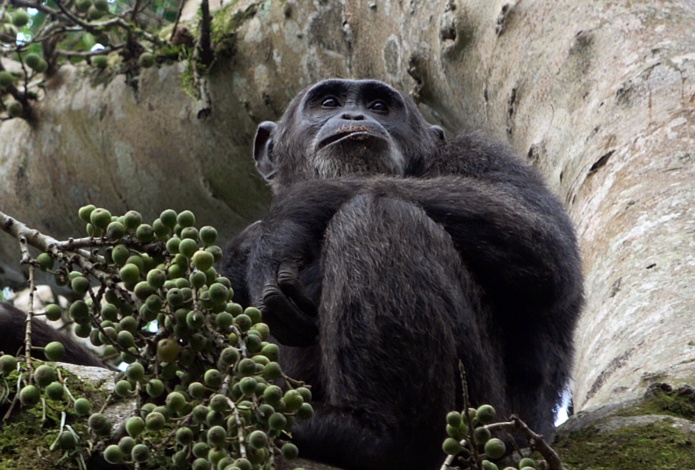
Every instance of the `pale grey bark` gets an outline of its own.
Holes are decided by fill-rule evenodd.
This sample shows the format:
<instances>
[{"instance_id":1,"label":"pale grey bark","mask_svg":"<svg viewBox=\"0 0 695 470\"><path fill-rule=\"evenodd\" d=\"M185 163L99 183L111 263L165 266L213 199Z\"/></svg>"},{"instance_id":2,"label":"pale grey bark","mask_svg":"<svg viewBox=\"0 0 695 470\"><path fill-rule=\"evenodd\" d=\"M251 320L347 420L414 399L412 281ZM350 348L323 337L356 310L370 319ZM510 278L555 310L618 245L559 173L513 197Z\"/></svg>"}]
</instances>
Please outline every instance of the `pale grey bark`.
<instances>
[{"instance_id":1,"label":"pale grey bark","mask_svg":"<svg viewBox=\"0 0 695 470\"><path fill-rule=\"evenodd\" d=\"M478 128L508 142L540 168L552 189L563 199L578 229L584 259L587 305L578 329L574 398L577 411L638 397L653 380L695 384L695 154L695 4L691 1L610 1L500 0L402 1L374 0L255 2L237 1L231 10L258 9L238 27L234 56L219 61L212 74L213 115L206 121L196 119L196 103L181 91L181 65L144 72L137 93L119 76L102 85L91 85L83 73L67 67L50 85L34 128L17 119L0 124L0 208L35 227L62 237L82 227L66 218L88 201L118 210L137 207L152 215L167 207L191 209L228 235L261 214L267 196L259 180L251 177L250 140L257 122L276 118L297 90L319 79L332 76L381 78L414 96L430 118L452 132L463 127ZM12 240L2 238L0 266L8 272L17 256Z\"/></svg>"}]
</instances>

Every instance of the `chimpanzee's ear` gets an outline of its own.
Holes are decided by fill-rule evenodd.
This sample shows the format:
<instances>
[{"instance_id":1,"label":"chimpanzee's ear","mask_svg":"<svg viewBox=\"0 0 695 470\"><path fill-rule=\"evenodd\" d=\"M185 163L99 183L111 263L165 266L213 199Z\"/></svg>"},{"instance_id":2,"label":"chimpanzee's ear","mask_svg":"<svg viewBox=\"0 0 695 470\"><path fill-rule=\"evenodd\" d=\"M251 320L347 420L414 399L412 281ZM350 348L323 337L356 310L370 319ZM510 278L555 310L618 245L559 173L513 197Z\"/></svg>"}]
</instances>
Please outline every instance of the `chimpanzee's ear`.
<instances>
[{"instance_id":1,"label":"chimpanzee's ear","mask_svg":"<svg viewBox=\"0 0 695 470\"><path fill-rule=\"evenodd\" d=\"M256 169L267 182L274 178L276 170L272 152L273 150L273 134L278 125L274 122L266 121L258 125L255 137L253 150Z\"/></svg>"},{"instance_id":2,"label":"chimpanzee's ear","mask_svg":"<svg viewBox=\"0 0 695 470\"><path fill-rule=\"evenodd\" d=\"M433 126L430 126L430 130L435 134L435 136L438 140L445 141L446 139L445 133L443 129L439 126L435 125L431 125Z\"/></svg>"}]
</instances>

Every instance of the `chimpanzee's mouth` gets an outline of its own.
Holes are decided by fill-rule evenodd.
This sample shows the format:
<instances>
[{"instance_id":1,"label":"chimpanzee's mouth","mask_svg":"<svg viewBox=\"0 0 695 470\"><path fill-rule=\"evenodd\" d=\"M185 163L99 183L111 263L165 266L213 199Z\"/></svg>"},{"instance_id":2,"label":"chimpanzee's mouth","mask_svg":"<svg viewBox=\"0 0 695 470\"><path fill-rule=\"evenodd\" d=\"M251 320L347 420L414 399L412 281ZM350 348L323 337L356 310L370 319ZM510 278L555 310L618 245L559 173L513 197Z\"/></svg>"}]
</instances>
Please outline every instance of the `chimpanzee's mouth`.
<instances>
[{"instance_id":1,"label":"chimpanzee's mouth","mask_svg":"<svg viewBox=\"0 0 695 470\"><path fill-rule=\"evenodd\" d=\"M361 127L351 127L339 131L327 137L320 141L316 150L320 150L331 145L341 143L347 141L376 140L384 140L383 136L379 135L368 129Z\"/></svg>"}]
</instances>

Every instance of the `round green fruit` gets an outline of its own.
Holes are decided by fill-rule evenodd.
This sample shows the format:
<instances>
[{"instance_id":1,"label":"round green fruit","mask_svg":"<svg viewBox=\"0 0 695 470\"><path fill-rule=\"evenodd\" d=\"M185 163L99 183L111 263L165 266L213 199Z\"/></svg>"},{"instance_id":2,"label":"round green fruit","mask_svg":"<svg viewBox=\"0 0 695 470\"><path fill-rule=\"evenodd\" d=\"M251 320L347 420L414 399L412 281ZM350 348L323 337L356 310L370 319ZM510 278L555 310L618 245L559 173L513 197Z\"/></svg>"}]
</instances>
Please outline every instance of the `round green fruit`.
<instances>
[{"instance_id":1,"label":"round green fruit","mask_svg":"<svg viewBox=\"0 0 695 470\"><path fill-rule=\"evenodd\" d=\"M91 404L88 399L84 398L78 398L74 404L74 410L78 416L87 416L90 412L91 408Z\"/></svg>"},{"instance_id":2,"label":"round green fruit","mask_svg":"<svg viewBox=\"0 0 695 470\"><path fill-rule=\"evenodd\" d=\"M24 61L27 66L34 70L38 67L42 60L40 55L35 53L29 53L24 57Z\"/></svg>"},{"instance_id":3,"label":"round green fruit","mask_svg":"<svg viewBox=\"0 0 695 470\"><path fill-rule=\"evenodd\" d=\"M176 220L179 226L183 228L190 227L195 225L195 215L189 210L185 210L178 214Z\"/></svg>"},{"instance_id":4,"label":"round green fruit","mask_svg":"<svg viewBox=\"0 0 695 470\"><path fill-rule=\"evenodd\" d=\"M200 229L199 233L199 237L206 247L207 246L214 244L217 238L217 230L213 227L209 226L205 226Z\"/></svg>"},{"instance_id":5,"label":"round green fruit","mask_svg":"<svg viewBox=\"0 0 695 470\"><path fill-rule=\"evenodd\" d=\"M262 374L263 378L267 380L273 380L282 377L282 370L279 364L273 361L264 366Z\"/></svg>"},{"instance_id":6,"label":"round green fruit","mask_svg":"<svg viewBox=\"0 0 695 470\"><path fill-rule=\"evenodd\" d=\"M485 460L482 462L481 469L484 470L499 470L498 466L494 463L487 460Z\"/></svg>"},{"instance_id":7,"label":"round green fruit","mask_svg":"<svg viewBox=\"0 0 695 470\"><path fill-rule=\"evenodd\" d=\"M230 289L224 285L220 283L213 283L210 287L208 291L210 300L213 304L218 305L225 303L229 297ZM197 252L196 256L204 253L210 256L210 260L212 260L212 256L208 253L204 252Z\"/></svg>"},{"instance_id":8,"label":"round green fruit","mask_svg":"<svg viewBox=\"0 0 695 470\"><path fill-rule=\"evenodd\" d=\"M122 462L124 457L123 453L119 446L115 444L107 446L103 453L104 459L107 462L114 465L118 464Z\"/></svg>"},{"instance_id":9,"label":"round green fruit","mask_svg":"<svg viewBox=\"0 0 695 470\"><path fill-rule=\"evenodd\" d=\"M81 220L87 223L91 223L91 214L96 208L94 205L90 204L88 205L82 206L78 211L78 215Z\"/></svg>"},{"instance_id":10,"label":"round green fruit","mask_svg":"<svg viewBox=\"0 0 695 470\"><path fill-rule=\"evenodd\" d=\"M202 383L198 382L191 382L188 387L188 391L189 395L193 398L198 399L202 398L204 394L206 389L204 385Z\"/></svg>"},{"instance_id":11,"label":"round green fruit","mask_svg":"<svg viewBox=\"0 0 695 470\"><path fill-rule=\"evenodd\" d=\"M254 377L243 377L239 383L240 390L244 396L249 397L255 394L258 382Z\"/></svg>"},{"instance_id":12,"label":"round green fruit","mask_svg":"<svg viewBox=\"0 0 695 470\"><path fill-rule=\"evenodd\" d=\"M24 10L16 10L12 16L12 22L14 26L18 27L22 27L26 26L29 22L30 18L28 12Z\"/></svg>"},{"instance_id":13,"label":"round green fruit","mask_svg":"<svg viewBox=\"0 0 695 470\"><path fill-rule=\"evenodd\" d=\"M239 329L243 332L245 332L249 330L253 323L249 316L245 314L239 314L234 320L235 323Z\"/></svg>"},{"instance_id":14,"label":"round green fruit","mask_svg":"<svg viewBox=\"0 0 695 470\"><path fill-rule=\"evenodd\" d=\"M185 398L183 394L175 391L168 394L165 400L166 406L171 410L175 412L183 409L187 403Z\"/></svg>"},{"instance_id":15,"label":"round green fruit","mask_svg":"<svg viewBox=\"0 0 695 470\"><path fill-rule=\"evenodd\" d=\"M284 395L283 400L285 403L288 412L293 412L299 409L303 402L303 397L295 390L288 390Z\"/></svg>"},{"instance_id":16,"label":"round green fruit","mask_svg":"<svg viewBox=\"0 0 695 470\"><path fill-rule=\"evenodd\" d=\"M156 290L146 281L140 281L134 286L133 292L137 298L144 301L150 296L154 294Z\"/></svg>"},{"instance_id":17,"label":"round green fruit","mask_svg":"<svg viewBox=\"0 0 695 470\"><path fill-rule=\"evenodd\" d=\"M44 364L40 366L35 369L33 377L34 381L37 385L41 387L45 387L51 383L57 380L57 376L56 372L53 367Z\"/></svg>"},{"instance_id":18,"label":"round green fruit","mask_svg":"<svg viewBox=\"0 0 695 470\"><path fill-rule=\"evenodd\" d=\"M90 315L89 308L85 302L81 300L77 300L70 305L69 310L70 317L78 324L87 324L90 320ZM76 279L85 279L87 278L81 277Z\"/></svg>"},{"instance_id":19,"label":"round green fruit","mask_svg":"<svg viewBox=\"0 0 695 470\"><path fill-rule=\"evenodd\" d=\"M179 253L183 255L186 258L191 259L196 253L198 249L197 242L192 239L188 238L180 241L178 248Z\"/></svg>"},{"instance_id":20,"label":"round green fruit","mask_svg":"<svg viewBox=\"0 0 695 470\"><path fill-rule=\"evenodd\" d=\"M133 461L140 463L144 463L150 460L150 450L146 445L142 444L136 444L133 448L131 454Z\"/></svg>"},{"instance_id":21,"label":"round green fruit","mask_svg":"<svg viewBox=\"0 0 695 470\"><path fill-rule=\"evenodd\" d=\"M186 427L180 427L176 432L176 439L179 444L183 445L187 445L193 442L194 438L194 433L190 428Z\"/></svg>"},{"instance_id":22,"label":"round green fruit","mask_svg":"<svg viewBox=\"0 0 695 470\"><path fill-rule=\"evenodd\" d=\"M144 52L139 56L138 60L138 64L143 68L149 68L155 65L155 57L152 53L148 52Z\"/></svg>"},{"instance_id":23,"label":"round green fruit","mask_svg":"<svg viewBox=\"0 0 695 470\"><path fill-rule=\"evenodd\" d=\"M75 7L77 11L83 13L87 12L89 8L92 4L91 0L77 0Z\"/></svg>"},{"instance_id":24,"label":"round green fruit","mask_svg":"<svg viewBox=\"0 0 695 470\"><path fill-rule=\"evenodd\" d=\"M159 397L164 393L165 389L164 383L158 379L151 379L148 383L146 387L146 391L149 396L154 397Z\"/></svg>"},{"instance_id":25,"label":"round green fruit","mask_svg":"<svg viewBox=\"0 0 695 470\"><path fill-rule=\"evenodd\" d=\"M248 436L248 441L250 446L256 449L259 449L265 447L268 441L268 437L266 433L260 430L256 430L251 432Z\"/></svg>"},{"instance_id":26,"label":"round green fruit","mask_svg":"<svg viewBox=\"0 0 695 470\"><path fill-rule=\"evenodd\" d=\"M224 446L227 435L226 430L221 426L213 426L208 430L207 437L207 441L209 445L215 447L219 448Z\"/></svg>"},{"instance_id":27,"label":"round green fruit","mask_svg":"<svg viewBox=\"0 0 695 470\"><path fill-rule=\"evenodd\" d=\"M109 58L104 55L95 55L92 59L92 65L99 69L105 69L109 64Z\"/></svg>"},{"instance_id":28,"label":"round green fruit","mask_svg":"<svg viewBox=\"0 0 695 470\"><path fill-rule=\"evenodd\" d=\"M129 380L138 381L143 380L145 372L144 366L140 363L137 362L130 364L126 370L126 376Z\"/></svg>"},{"instance_id":29,"label":"round green fruit","mask_svg":"<svg viewBox=\"0 0 695 470\"><path fill-rule=\"evenodd\" d=\"M281 449L281 453L284 459L288 460L292 460L298 457L299 453L297 446L291 443L284 443Z\"/></svg>"},{"instance_id":30,"label":"round green fruit","mask_svg":"<svg viewBox=\"0 0 695 470\"><path fill-rule=\"evenodd\" d=\"M152 226L148 224L142 224L137 227L135 235L140 241L144 243L148 243L154 240L155 236L154 230Z\"/></svg>"},{"instance_id":31,"label":"round green fruit","mask_svg":"<svg viewBox=\"0 0 695 470\"><path fill-rule=\"evenodd\" d=\"M163 270L159 269L153 269L147 273L147 281L153 288L157 289L162 287L166 281L166 274Z\"/></svg>"},{"instance_id":32,"label":"round green fruit","mask_svg":"<svg viewBox=\"0 0 695 470\"><path fill-rule=\"evenodd\" d=\"M7 107L8 113L10 117L21 117L24 113L24 107L21 102L17 101L12 101Z\"/></svg>"},{"instance_id":33,"label":"round green fruit","mask_svg":"<svg viewBox=\"0 0 695 470\"><path fill-rule=\"evenodd\" d=\"M94 0L94 4L95 8L104 12L108 12L109 10L109 4L107 0Z\"/></svg>"},{"instance_id":34,"label":"round green fruit","mask_svg":"<svg viewBox=\"0 0 695 470\"><path fill-rule=\"evenodd\" d=\"M215 324L218 330L224 332L228 332L229 329L233 322L233 318L231 314L223 311L217 314L215 318Z\"/></svg>"},{"instance_id":35,"label":"round green fruit","mask_svg":"<svg viewBox=\"0 0 695 470\"><path fill-rule=\"evenodd\" d=\"M487 427L483 426L475 429L473 435L474 435L474 439L477 444L485 444L491 437L491 432Z\"/></svg>"},{"instance_id":36,"label":"round green fruit","mask_svg":"<svg viewBox=\"0 0 695 470\"><path fill-rule=\"evenodd\" d=\"M0 371L5 375L9 375L12 371L16 370L17 364L17 360L14 356L6 354L0 357Z\"/></svg>"},{"instance_id":37,"label":"round green fruit","mask_svg":"<svg viewBox=\"0 0 695 470\"><path fill-rule=\"evenodd\" d=\"M55 304L48 304L45 308L45 313L46 319L52 321L56 321L62 318L62 309L59 305Z\"/></svg>"},{"instance_id":38,"label":"round green fruit","mask_svg":"<svg viewBox=\"0 0 695 470\"><path fill-rule=\"evenodd\" d=\"M283 414L279 413L273 413L268 420L268 425L271 430L280 431L286 428L287 424L287 418Z\"/></svg>"},{"instance_id":39,"label":"round green fruit","mask_svg":"<svg viewBox=\"0 0 695 470\"><path fill-rule=\"evenodd\" d=\"M145 429L145 421L142 417L138 416L134 416L127 419L125 427L126 431L130 436L135 437L142 433Z\"/></svg>"},{"instance_id":40,"label":"round green fruit","mask_svg":"<svg viewBox=\"0 0 695 470\"><path fill-rule=\"evenodd\" d=\"M277 361L279 358L279 348L276 344L272 343L268 343L261 348L260 354L266 357L271 361Z\"/></svg>"},{"instance_id":41,"label":"round green fruit","mask_svg":"<svg viewBox=\"0 0 695 470\"><path fill-rule=\"evenodd\" d=\"M180 351L180 345L174 340L168 338L164 338L158 342L157 349L157 353L158 359L162 362L172 363L177 359Z\"/></svg>"},{"instance_id":42,"label":"round green fruit","mask_svg":"<svg viewBox=\"0 0 695 470\"><path fill-rule=\"evenodd\" d=\"M299 419L306 420L310 419L314 414L314 410L310 403L303 403L298 410L297 409L296 415Z\"/></svg>"},{"instance_id":43,"label":"round green fruit","mask_svg":"<svg viewBox=\"0 0 695 470\"><path fill-rule=\"evenodd\" d=\"M244 311L243 313L248 316L251 320L252 324L255 324L261 321L262 317L262 313L261 312L258 308L254 307L247 307Z\"/></svg>"},{"instance_id":44,"label":"round green fruit","mask_svg":"<svg viewBox=\"0 0 695 470\"><path fill-rule=\"evenodd\" d=\"M462 422L462 417L461 413L454 411L451 412L446 415L446 423L453 427L459 427Z\"/></svg>"},{"instance_id":45,"label":"round green fruit","mask_svg":"<svg viewBox=\"0 0 695 470\"><path fill-rule=\"evenodd\" d=\"M19 395L19 399L23 406L32 406L39 402L40 398L40 391L36 386L32 385L27 385L21 389Z\"/></svg>"},{"instance_id":46,"label":"round green fruit","mask_svg":"<svg viewBox=\"0 0 695 470\"><path fill-rule=\"evenodd\" d=\"M37 65L34 69L37 73L45 73L48 68L48 63L45 59L40 59L39 63Z\"/></svg>"},{"instance_id":47,"label":"round green fruit","mask_svg":"<svg viewBox=\"0 0 695 470\"><path fill-rule=\"evenodd\" d=\"M163 224L170 228L170 229L174 229L177 223L177 213L171 209L167 209L161 213L159 218Z\"/></svg>"},{"instance_id":48,"label":"round green fruit","mask_svg":"<svg viewBox=\"0 0 695 470\"><path fill-rule=\"evenodd\" d=\"M496 416L496 410L490 405L485 404L479 407L476 411L476 417L479 423L484 424L489 424L493 422Z\"/></svg>"},{"instance_id":49,"label":"round green fruit","mask_svg":"<svg viewBox=\"0 0 695 470\"><path fill-rule=\"evenodd\" d=\"M191 467L192 470L211 470L211 465L210 461L206 458L201 457L196 459L195 459Z\"/></svg>"},{"instance_id":50,"label":"round green fruit","mask_svg":"<svg viewBox=\"0 0 695 470\"><path fill-rule=\"evenodd\" d=\"M0 71L0 88L8 87L14 84L15 83L15 79L14 75L10 72L6 70L2 70L4 71Z\"/></svg>"},{"instance_id":51,"label":"round green fruit","mask_svg":"<svg viewBox=\"0 0 695 470\"><path fill-rule=\"evenodd\" d=\"M118 445L119 447L124 454L125 455L129 455L136 444L136 440L129 436L124 436L119 440Z\"/></svg>"},{"instance_id":52,"label":"round green fruit","mask_svg":"<svg viewBox=\"0 0 695 470\"><path fill-rule=\"evenodd\" d=\"M146 427L150 430L157 431L163 429L166 423L166 418L161 412L153 411L146 416Z\"/></svg>"},{"instance_id":53,"label":"round green fruit","mask_svg":"<svg viewBox=\"0 0 695 470\"><path fill-rule=\"evenodd\" d=\"M506 451L506 447L503 441L497 438L490 438L486 443L484 447L485 454L490 458L494 459L498 459L505 455Z\"/></svg>"},{"instance_id":54,"label":"round green fruit","mask_svg":"<svg viewBox=\"0 0 695 470\"><path fill-rule=\"evenodd\" d=\"M274 406L279 403L283 396L282 391L280 387L276 385L270 385L263 391L263 399L268 403Z\"/></svg>"},{"instance_id":55,"label":"round green fruit","mask_svg":"<svg viewBox=\"0 0 695 470\"><path fill-rule=\"evenodd\" d=\"M66 450L70 450L75 448L77 444L77 439L73 433L66 430L61 432L59 436L57 444L60 449Z\"/></svg>"},{"instance_id":56,"label":"round green fruit","mask_svg":"<svg viewBox=\"0 0 695 470\"><path fill-rule=\"evenodd\" d=\"M448 455L456 455L461 452L463 448L459 442L455 439L451 438L446 438L442 446L443 451Z\"/></svg>"},{"instance_id":57,"label":"round green fruit","mask_svg":"<svg viewBox=\"0 0 695 470\"><path fill-rule=\"evenodd\" d=\"M206 385L212 388L218 388L222 384L223 378L222 374L218 370L214 369L210 369L205 372L204 377L204 381ZM255 371L255 364L254 369Z\"/></svg>"},{"instance_id":58,"label":"round green fruit","mask_svg":"<svg viewBox=\"0 0 695 470\"><path fill-rule=\"evenodd\" d=\"M90 281L86 277L82 276L78 276L71 280L71 286L72 290L78 294L83 295L89 290L90 286Z\"/></svg>"},{"instance_id":59,"label":"round green fruit","mask_svg":"<svg viewBox=\"0 0 695 470\"><path fill-rule=\"evenodd\" d=\"M63 344L57 341L54 341L47 344L44 349L44 354L47 360L52 361L60 361L63 357L65 350L65 348Z\"/></svg>"},{"instance_id":60,"label":"round green fruit","mask_svg":"<svg viewBox=\"0 0 695 470\"><path fill-rule=\"evenodd\" d=\"M239 361L238 367L239 373L243 376L250 376L255 374L256 370L256 364L251 358L245 358Z\"/></svg>"},{"instance_id":61,"label":"round green fruit","mask_svg":"<svg viewBox=\"0 0 695 470\"><path fill-rule=\"evenodd\" d=\"M106 234L107 238L113 241L117 241L121 239L125 235L126 229L122 223L117 221L113 221L107 226L106 230Z\"/></svg>"},{"instance_id":62,"label":"round green fruit","mask_svg":"<svg viewBox=\"0 0 695 470\"><path fill-rule=\"evenodd\" d=\"M94 226L105 230L112 220L112 215L108 210L101 208L95 208L91 213L89 222Z\"/></svg>"},{"instance_id":63,"label":"round green fruit","mask_svg":"<svg viewBox=\"0 0 695 470\"><path fill-rule=\"evenodd\" d=\"M139 226L140 226L142 222L142 218L141 214L137 211L133 210L129 210L129 211L125 213L123 217L123 221L125 226L128 230L135 230ZM101 57L107 58L104 56L96 56ZM94 56L93 60L97 58Z\"/></svg>"},{"instance_id":64,"label":"round green fruit","mask_svg":"<svg viewBox=\"0 0 695 470\"><path fill-rule=\"evenodd\" d=\"M92 6L89 7L87 11L87 15L90 20L97 20L101 18L105 15L105 12L96 8L96 7L92 5Z\"/></svg>"},{"instance_id":65,"label":"round green fruit","mask_svg":"<svg viewBox=\"0 0 695 470\"><path fill-rule=\"evenodd\" d=\"M212 267L214 263L214 256L210 253L206 251L195 251L192 257L192 262L195 267L200 271L206 271Z\"/></svg>"},{"instance_id":66,"label":"round green fruit","mask_svg":"<svg viewBox=\"0 0 695 470\"><path fill-rule=\"evenodd\" d=\"M115 385L114 391L117 396L122 397L126 397L130 395L132 391L132 386L129 381L125 380L119 380Z\"/></svg>"},{"instance_id":67,"label":"round green fruit","mask_svg":"<svg viewBox=\"0 0 695 470\"><path fill-rule=\"evenodd\" d=\"M52 269L54 266L54 258L48 253L40 253L36 259L38 263L41 270L46 271Z\"/></svg>"},{"instance_id":68,"label":"round green fruit","mask_svg":"<svg viewBox=\"0 0 695 470\"><path fill-rule=\"evenodd\" d=\"M179 235L181 239L191 239L197 241L198 241L199 237L198 234L198 230L194 227L186 227L182 229Z\"/></svg>"}]
</instances>

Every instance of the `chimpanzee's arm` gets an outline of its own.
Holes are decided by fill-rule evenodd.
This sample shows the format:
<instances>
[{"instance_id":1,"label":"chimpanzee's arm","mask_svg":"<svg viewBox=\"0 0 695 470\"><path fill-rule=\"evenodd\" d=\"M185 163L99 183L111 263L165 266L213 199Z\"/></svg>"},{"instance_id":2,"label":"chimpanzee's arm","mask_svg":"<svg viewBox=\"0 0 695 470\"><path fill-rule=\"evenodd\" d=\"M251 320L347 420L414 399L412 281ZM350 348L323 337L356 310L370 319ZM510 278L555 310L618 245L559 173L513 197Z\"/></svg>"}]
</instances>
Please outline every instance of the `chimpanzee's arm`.
<instances>
[{"instance_id":1,"label":"chimpanzee's arm","mask_svg":"<svg viewBox=\"0 0 695 470\"><path fill-rule=\"evenodd\" d=\"M512 157L496 155L494 160L471 166L477 174L473 177L445 176L411 179L381 177L311 181L294 185L280 195L271 209L250 261L249 282L252 297L262 303L273 302L274 308L294 303L298 306L311 304L302 295L283 289L279 281L291 284L296 280L296 266L309 262L313 247L321 242L321 237L332 217L346 201L360 192L405 200L420 205L434 221L443 225L452 238L465 264L493 301L513 304L523 299L527 308L545 307L563 297L569 296L571 302L581 295L578 255L572 227L564 211L531 168Z\"/></svg>"}]
</instances>

